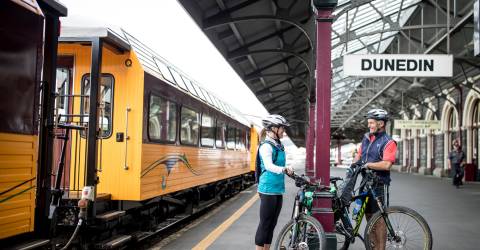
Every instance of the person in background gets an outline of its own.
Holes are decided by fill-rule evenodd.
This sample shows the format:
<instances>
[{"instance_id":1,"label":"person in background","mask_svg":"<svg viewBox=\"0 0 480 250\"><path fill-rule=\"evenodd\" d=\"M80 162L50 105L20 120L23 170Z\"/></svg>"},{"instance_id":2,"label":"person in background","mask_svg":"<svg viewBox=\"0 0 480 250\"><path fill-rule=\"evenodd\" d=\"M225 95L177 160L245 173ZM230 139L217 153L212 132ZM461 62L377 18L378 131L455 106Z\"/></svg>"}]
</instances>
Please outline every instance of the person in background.
<instances>
[{"instance_id":1,"label":"person in background","mask_svg":"<svg viewBox=\"0 0 480 250\"><path fill-rule=\"evenodd\" d=\"M451 169L452 173L452 184L457 187L458 189L460 185L463 185L462 181L464 174L463 168L465 163L465 154L462 150L460 143L458 139L457 139L453 141L453 150L449 153L448 158L449 169Z\"/></svg>"},{"instance_id":2,"label":"person in background","mask_svg":"<svg viewBox=\"0 0 480 250\"><path fill-rule=\"evenodd\" d=\"M280 140L282 138L286 128L290 125L285 118L279 115L269 115L262 120L264 129L261 133L266 135L260 145L257 153L256 176L258 183L258 191L260 198L260 220L255 237L256 250L269 249L273 238L273 233L282 207L283 199L283 193L285 192L284 175L287 174L292 175L294 170L290 167L286 167L286 157L284 148Z\"/></svg>"}]
</instances>

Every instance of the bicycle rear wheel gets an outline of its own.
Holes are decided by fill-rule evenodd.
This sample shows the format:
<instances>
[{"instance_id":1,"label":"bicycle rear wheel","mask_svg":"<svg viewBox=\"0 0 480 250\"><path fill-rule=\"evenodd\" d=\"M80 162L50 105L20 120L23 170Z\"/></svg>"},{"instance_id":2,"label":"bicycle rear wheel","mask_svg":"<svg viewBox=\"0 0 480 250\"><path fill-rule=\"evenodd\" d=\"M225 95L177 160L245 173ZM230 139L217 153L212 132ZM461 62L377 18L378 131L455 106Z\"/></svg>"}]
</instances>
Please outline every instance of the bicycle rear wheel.
<instances>
[{"instance_id":1,"label":"bicycle rear wheel","mask_svg":"<svg viewBox=\"0 0 480 250\"><path fill-rule=\"evenodd\" d=\"M432 234L428 224L422 216L410 208L398 206L394 206L386 208L386 212L391 225L395 233L395 236L389 235L385 229L386 246L385 249L396 249L400 248L405 249L417 249L432 250ZM367 250L374 249L376 243L383 244L375 238L380 235L374 231L380 225L385 225L385 222L380 212L376 212L372 217L368 223L365 232L365 245Z\"/></svg>"},{"instance_id":2,"label":"bicycle rear wheel","mask_svg":"<svg viewBox=\"0 0 480 250\"><path fill-rule=\"evenodd\" d=\"M279 234L279 236L276 241L274 249L278 249L285 250L295 249L322 250L326 248L326 242L325 233L323 228L319 222L314 218L310 216L306 215L300 215L297 222L293 219L288 222L282 229ZM294 231L295 233L295 239L293 239Z\"/></svg>"}]
</instances>

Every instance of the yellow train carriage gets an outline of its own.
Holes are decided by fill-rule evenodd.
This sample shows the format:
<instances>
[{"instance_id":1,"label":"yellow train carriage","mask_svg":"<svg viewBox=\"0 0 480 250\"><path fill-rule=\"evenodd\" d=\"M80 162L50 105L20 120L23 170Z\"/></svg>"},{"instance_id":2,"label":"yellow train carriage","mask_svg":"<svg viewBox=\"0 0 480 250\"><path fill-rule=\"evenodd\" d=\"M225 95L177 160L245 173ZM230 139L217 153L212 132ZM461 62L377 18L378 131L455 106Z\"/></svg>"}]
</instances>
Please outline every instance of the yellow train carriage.
<instances>
[{"instance_id":1,"label":"yellow train carriage","mask_svg":"<svg viewBox=\"0 0 480 250\"><path fill-rule=\"evenodd\" d=\"M256 168L256 157L258 152L257 151L260 142L260 138L259 133L253 125L252 124L250 131L250 140L251 140L249 149L251 153L250 160L250 169L252 173L254 173Z\"/></svg>"},{"instance_id":2,"label":"yellow train carriage","mask_svg":"<svg viewBox=\"0 0 480 250\"><path fill-rule=\"evenodd\" d=\"M238 176L251 173L250 148L255 146L250 144L252 132L247 122L229 106L210 93L206 91L182 72L170 64L127 33L123 32L116 33L108 29L87 30L64 27L58 52L60 57L70 57L73 61L72 71L73 90L71 94L81 98L70 98L73 107L71 111L74 115L64 117L73 117L70 122L86 123L85 112L88 108L89 102L84 96L89 94L89 72L91 61L91 47L83 42L83 36L94 34L108 41L102 51L101 109L99 121L101 129L98 150L99 154L97 168L98 181L97 194L106 193L111 195L111 199L136 201L143 200ZM84 133L76 136L72 135L69 183L70 191L81 190L85 173L85 149L81 146L86 144Z\"/></svg>"},{"instance_id":3,"label":"yellow train carriage","mask_svg":"<svg viewBox=\"0 0 480 250\"><path fill-rule=\"evenodd\" d=\"M38 98L38 92L40 79L42 42L43 26L43 13L34 1L30 6L21 1L15 2L3 0L0 4L0 16L4 19L0 24L0 63L0 118L0 239L23 233L34 231L35 192L38 150L38 124L37 120ZM24 20L16 22L19 18Z\"/></svg>"}]
</instances>

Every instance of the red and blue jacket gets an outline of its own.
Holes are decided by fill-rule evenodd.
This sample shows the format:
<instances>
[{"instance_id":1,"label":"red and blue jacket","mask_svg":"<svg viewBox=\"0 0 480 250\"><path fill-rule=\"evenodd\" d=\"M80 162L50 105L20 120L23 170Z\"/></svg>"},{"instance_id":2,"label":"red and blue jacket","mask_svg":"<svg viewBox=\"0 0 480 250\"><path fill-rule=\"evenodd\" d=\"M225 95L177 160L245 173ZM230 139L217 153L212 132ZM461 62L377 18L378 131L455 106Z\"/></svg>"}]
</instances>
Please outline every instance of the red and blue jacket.
<instances>
[{"instance_id":1,"label":"red and blue jacket","mask_svg":"<svg viewBox=\"0 0 480 250\"><path fill-rule=\"evenodd\" d=\"M360 160L365 163L372 162L389 161L393 163L395 162L395 155L397 147L395 141L387 134L383 131L375 134L366 133L362 141L361 146L359 150ZM384 184L390 184L391 179L390 176L390 171L377 170L373 170Z\"/></svg>"}]
</instances>

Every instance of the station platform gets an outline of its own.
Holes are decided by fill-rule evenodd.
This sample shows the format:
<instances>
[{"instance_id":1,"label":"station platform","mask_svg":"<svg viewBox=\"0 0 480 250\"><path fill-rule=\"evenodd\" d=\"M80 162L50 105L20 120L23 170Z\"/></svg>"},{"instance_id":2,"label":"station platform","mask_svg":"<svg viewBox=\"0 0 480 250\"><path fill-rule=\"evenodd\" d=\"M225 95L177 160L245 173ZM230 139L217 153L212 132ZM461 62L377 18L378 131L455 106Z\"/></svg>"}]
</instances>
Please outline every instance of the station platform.
<instances>
[{"instance_id":1,"label":"station platform","mask_svg":"<svg viewBox=\"0 0 480 250\"><path fill-rule=\"evenodd\" d=\"M472 183L467 183L458 189L451 185L450 180L432 177L392 172L392 183L390 189L390 205L398 205L410 207L420 213L429 223L433 236L433 249L478 249L480 242L477 231L480 226L478 211L480 204L480 184ZM150 249L255 249L254 238L259 219L259 209L260 201L256 192L256 186L252 186L191 223L172 235L152 245ZM286 192L282 209L274 235L274 240L284 224L290 219L295 194L297 189L291 179L286 179ZM331 176L344 176L345 169L339 168L331 168ZM349 249L364 249L363 245L358 241ZM304 165L298 164L295 171L300 172Z\"/></svg>"}]
</instances>

